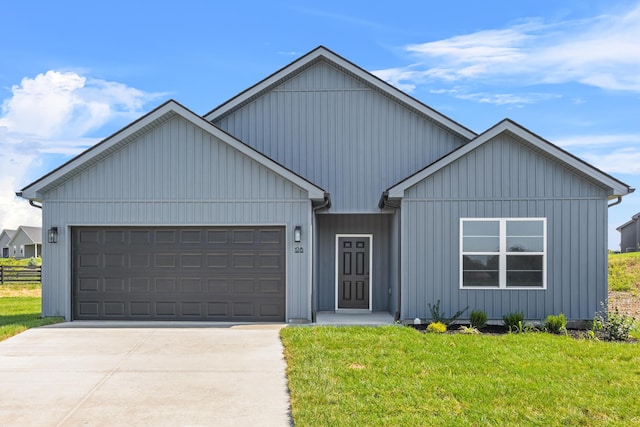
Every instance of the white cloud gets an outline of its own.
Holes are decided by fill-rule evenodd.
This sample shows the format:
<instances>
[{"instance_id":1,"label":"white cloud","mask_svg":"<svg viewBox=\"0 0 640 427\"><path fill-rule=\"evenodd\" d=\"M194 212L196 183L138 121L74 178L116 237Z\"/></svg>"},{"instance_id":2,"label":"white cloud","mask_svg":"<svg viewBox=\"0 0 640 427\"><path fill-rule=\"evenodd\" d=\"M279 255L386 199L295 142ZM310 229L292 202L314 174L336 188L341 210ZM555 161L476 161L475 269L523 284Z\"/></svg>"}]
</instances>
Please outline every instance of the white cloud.
<instances>
[{"instance_id":1,"label":"white cloud","mask_svg":"<svg viewBox=\"0 0 640 427\"><path fill-rule=\"evenodd\" d=\"M640 143L640 134L599 134L597 135L580 135L556 138L551 140L557 145L562 147L581 146L595 146L618 145L625 144L634 145Z\"/></svg>"},{"instance_id":2,"label":"white cloud","mask_svg":"<svg viewBox=\"0 0 640 427\"><path fill-rule=\"evenodd\" d=\"M627 174L640 175L640 149L627 147L626 148L618 149L611 152L591 152L583 153L582 156L585 160L600 169L609 173L614 174L618 173L623 174Z\"/></svg>"},{"instance_id":3,"label":"white cloud","mask_svg":"<svg viewBox=\"0 0 640 427\"><path fill-rule=\"evenodd\" d=\"M604 15L587 19L548 23L533 19L502 29L481 31L437 41L407 45L404 49L420 61L409 66L375 71L376 75L382 76L391 83L408 87L415 86L426 81L475 82L510 84L552 84L574 82L609 90L640 92L640 35L640 4L625 13Z\"/></svg>"},{"instance_id":4,"label":"white cloud","mask_svg":"<svg viewBox=\"0 0 640 427\"><path fill-rule=\"evenodd\" d=\"M33 78L24 78L19 85L11 87L11 96L2 102L0 120L0 150L3 154L0 158L0 228L14 228L20 225L35 225L40 223L40 211L15 196L14 192L41 173L34 174L33 169L41 165L46 155L52 154L75 155L97 142L100 138L91 138L86 135L116 121L130 120L141 115L145 104L161 94L149 94L121 83L89 78L73 72L48 71Z\"/></svg>"}]
</instances>

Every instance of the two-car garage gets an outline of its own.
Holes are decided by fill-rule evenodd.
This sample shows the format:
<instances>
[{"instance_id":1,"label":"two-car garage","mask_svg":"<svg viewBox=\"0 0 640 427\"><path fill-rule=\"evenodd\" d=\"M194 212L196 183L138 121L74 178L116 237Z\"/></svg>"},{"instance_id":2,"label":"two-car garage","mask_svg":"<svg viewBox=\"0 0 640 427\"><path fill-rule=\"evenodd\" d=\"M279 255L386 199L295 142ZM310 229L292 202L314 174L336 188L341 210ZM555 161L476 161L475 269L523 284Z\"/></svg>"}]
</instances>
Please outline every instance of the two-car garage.
<instances>
[{"instance_id":1,"label":"two-car garage","mask_svg":"<svg viewBox=\"0 0 640 427\"><path fill-rule=\"evenodd\" d=\"M285 266L285 227L72 227L71 231L72 247L72 315L74 320L183 320L206 321L285 322L286 271Z\"/></svg>"}]
</instances>

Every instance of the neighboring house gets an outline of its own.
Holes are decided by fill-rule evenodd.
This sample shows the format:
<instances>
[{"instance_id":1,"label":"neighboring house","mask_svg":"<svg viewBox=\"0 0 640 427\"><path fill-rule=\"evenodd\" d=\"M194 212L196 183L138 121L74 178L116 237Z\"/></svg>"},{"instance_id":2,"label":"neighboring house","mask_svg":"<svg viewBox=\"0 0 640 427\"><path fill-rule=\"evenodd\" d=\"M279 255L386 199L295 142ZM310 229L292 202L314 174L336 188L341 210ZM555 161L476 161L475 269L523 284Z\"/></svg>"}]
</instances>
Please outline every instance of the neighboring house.
<instances>
[{"instance_id":1,"label":"neighboring house","mask_svg":"<svg viewBox=\"0 0 640 427\"><path fill-rule=\"evenodd\" d=\"M17 230L4 229L0 234L0 242L1 254L2 258L6 258L10 257L9 242L15 234Z\"/></svg>"},{"instance_id":2,"label":"neighboring house","mask_svg":"<svg viewBox=\"0 0 640 427\"><path fill-rule=\"evenodd\" d=\"M629 252L640 251L640 212L632 216L632 219L616 229L621 233L621 242L620 246L621 252Z\"/></svg>"},{"instance_id":3,"label":"neighboring house","mask_svg":"<svg viewBox=\"0 0 640 427\"><path fill-rule=\"evenodd\" d=\"M388 311L401 320L430 317L429 306L440 300L440 309L449 314L467 306L487 312L489 319L499 319L508 312L522 311L529 320L563 312L571 320L589 319L607 297L607 203L632 192L632 188L507 119L479 135L321 46L201 117L171 100L30 185L18 194L42 205L44 230L57 231L57 243L46 243L47 257L43 273L43 315L78 319L149 319L312 322L317 311L350 310Z\"/></svg>"},{"instance_id":4,"label":"neighboring house","mask_svg":"<svg viewBox=\"0 0 640 427\"><path fill-rule=\"evenodd\" d=\"M16 258L24 258L37 257L41 256L42 248L42 228L38 227L24 226L19 226L15 233L7 245L9 250L9 257Z\"/></svg>"}]
</instances>

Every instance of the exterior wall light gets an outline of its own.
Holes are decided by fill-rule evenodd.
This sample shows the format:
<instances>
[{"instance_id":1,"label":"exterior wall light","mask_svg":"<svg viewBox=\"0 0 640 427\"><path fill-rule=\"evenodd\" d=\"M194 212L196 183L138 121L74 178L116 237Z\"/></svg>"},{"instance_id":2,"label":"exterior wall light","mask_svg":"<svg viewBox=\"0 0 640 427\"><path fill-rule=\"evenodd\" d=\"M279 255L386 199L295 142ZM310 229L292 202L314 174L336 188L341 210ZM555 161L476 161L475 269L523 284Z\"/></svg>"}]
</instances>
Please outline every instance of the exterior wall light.
<instances>
[{"instance_id":1,"label":"exterior wall light","mask_svg":"<svg viewBox=\"0 0 640 427\"><path fill-rule=\"evenodd\" d=\"M51 227L48 231L48 242L51 243L57 243L58 233L58 228L56 227Z\"/></svg>"},{"instance_id":2,"label":"exterior wall light","mask_svg":"<svg viewBox=\"0 0 640 427\"><path fill-rule=\"evenodd\" d=\"M301 242L301 226L296 226L294 229L294 242L298 243Z\"/></svg>"}]
</instances>

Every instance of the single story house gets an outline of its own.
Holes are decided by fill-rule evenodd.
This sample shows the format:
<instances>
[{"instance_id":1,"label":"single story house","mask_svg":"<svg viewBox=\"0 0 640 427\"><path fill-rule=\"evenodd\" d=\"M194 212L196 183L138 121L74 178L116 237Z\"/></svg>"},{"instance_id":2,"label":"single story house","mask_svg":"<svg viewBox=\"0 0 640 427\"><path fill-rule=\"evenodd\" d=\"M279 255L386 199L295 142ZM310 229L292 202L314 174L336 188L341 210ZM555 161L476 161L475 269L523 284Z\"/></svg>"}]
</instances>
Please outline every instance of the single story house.
<instances>
[{"instance_id":1,"label":"single story house","mask_svg":"<svg viewBox=\"0 0 640 427\"><path fill-rule=\"evenodd\" d=\"M17 230L4 229L0 234L0 238L1 258L9 258L10 256L9 242L15 234Z\"/></svg>"},{"instance_id":2,"label":"single story house","mask_svg":"<svg viewBox=\"0 0 640 427\"><path fill-rule=\"evenodd\" d=\"M19 226L12 237L7 244L8 250L8 256L14 258L28 258L41 256L42 250L42 227L24 226Z\"/></svg>"},{"instance_id":3,"label":"single story house","mask_svg":"<svg viewBox=\"0 0 640 427\"><path fill-rule=\"evenodd\" d=\"M589 320L607 295L607 207L634 189L508 119L478 134L378 78L322 45L200 117L172 99L23 189L18 195L42 205L47 257L43 267L43 314L72 320L106 319L312 322L319 311L387 311L400 320L429 317L429 305L440 301L440 309L449 314L465 307L485 311L490 319L501 319L506 312L522 311L528 320L562 312L571 320Z\"/></svg>"},{"instance_id":4,"label":"single story house","mask_svg":"<svg viewBox=\"0 0 640 427\"><path fill-rule=\"evenodd\" d=\"M621 252L631 252L640 251L640 212L632 216L631 220L616 228L621 234L621 239L620 248Z\"/></svg>"}]
</instances>

